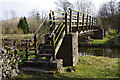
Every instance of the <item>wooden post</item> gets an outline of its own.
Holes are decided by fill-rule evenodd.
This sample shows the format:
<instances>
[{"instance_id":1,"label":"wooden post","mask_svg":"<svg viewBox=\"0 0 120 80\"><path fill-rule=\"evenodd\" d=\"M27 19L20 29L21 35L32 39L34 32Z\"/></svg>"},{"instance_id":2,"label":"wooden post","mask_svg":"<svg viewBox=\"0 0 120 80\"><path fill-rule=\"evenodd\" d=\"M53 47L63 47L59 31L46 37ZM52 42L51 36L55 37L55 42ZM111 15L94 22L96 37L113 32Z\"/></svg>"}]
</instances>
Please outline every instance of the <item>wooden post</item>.
<instances>
[{"instance_id":1,"label":"wooden post","mask_svg":"<svg viewBox=\"0 0 120 80\"><path fill-rule=\"evenodd\" d=\"M69 7L70 13L70 23L69 32L72 32L72 11Z\"/></svg>"},{"instance_id":2,"label":"wooden post","mask_svg":"<svg viewBox=\"0 0 120 80\"><path fill-rule=\"evenodd\" d=\"M17 50L16 49L14 50L16 61L17 59Z\"/></svg>"},{"instance_id":3,"label":"wooden post","mask_svg":"<svg viewBox=\"0 0 120 80\"><path fill-rule=\"evenodd\" d=\"M49 19L50 21L50 26L52 24L52 20L51 11L50 9ZM52 32L52 27L50 27L50 31Z\"/></svg>"},{"instance_id":4,"label":"wooden post","mask_svg":"<svg viewBox=\"0 0 120 80\"><path fill-rule=\"evenodd\" d=\"M34 40L34 44L35 54L35 58L37 58L37 42L36 35L35 33Z\"/></svg>"},{"instance_id":5,"label":"wooden post","mask_svg":"<svg viewBox=\"0 0 120 80\"><path fill-rule=\"evenodd\" d=\"M52 38L52 46L53 56L53 60L57 59L56 58L55 51L55 37L53 33Z\"/></svg>"},{"instance_id":6,"label":"wooden post","mask_svg":"<svg viewBox=\"0 0 120 80\"><path fill-rule=\"evenodd\" d=\"M88 16L87 14L86 26L86 30L88 30Z\"/></svg>"},{"instance_id":7,"label":"wooden post","mask_svg":"<svg viewBox=\"0 0 120 80\"><path fill-rule=\"evenodd\" d=\"M77 14L77 31L80 32L79 25L79 11Z\"/></svg>"},{"instance_id":8,"label":"wooden post","mask_svg":"<svg viewBox=\"0 0 120 80\"><path fill-rule=\"evenodd\" d=\"M90 15L89 22L89 31L91 27L91 17Z\"/></svg>"},{"instance_id":9,"label":"wooden post","mask_svg":"<svg viewBox=\"0 0 120 80\"><path fill-rule=\"evenodd\" d=\"M55 22L54 11L52 11L53 19L53 30L55 26Z\"/></svg>"},{"instance_id":10,"label":"wooden post","mask_svg":"<svg viewBox=\"0 0 120 80\"><path fill-rule=\"evenodd\" d=\"M98 26L98 20L96 18L96 26Z\"/></svg>"},{"instance_id":11,"label":"wooden post","mask_svg":"<svg viewBox=\"0 0 120 80\"><path fill-rule=\"evenodd\" d=\"M84 31L84 15L83 13L82 22L82 29L80 29Z\"/></svg>"},{"instance_id":12,"label":"wooden post","mask_svg":"<svg viewBox=\"0 0 120 80\"><path fill-rule=\"evenodd\" d=\"M67 21L67 12L65 12L65 28L66 34L69 34L69 27Z\"/></svg>"},{"instance_id":13,"label":"wooden post","mask_svg":"<svg viewBox=\"0 0 120 80\"><path fill-rule=\"evenodd\" d=\"M91 30L93 28L94 24L93 25L94 18L92 16L92 23Z\"/></svg>"},{"instance_id":14,"label":"wooden post","mask_svg":"<svg viewBox=\"0 0 120 80\"><path fill-rule=\"evenodd\" d=\"M28 41L26 41L26 60L28 60Z\"/></svg>"}]
</instances>

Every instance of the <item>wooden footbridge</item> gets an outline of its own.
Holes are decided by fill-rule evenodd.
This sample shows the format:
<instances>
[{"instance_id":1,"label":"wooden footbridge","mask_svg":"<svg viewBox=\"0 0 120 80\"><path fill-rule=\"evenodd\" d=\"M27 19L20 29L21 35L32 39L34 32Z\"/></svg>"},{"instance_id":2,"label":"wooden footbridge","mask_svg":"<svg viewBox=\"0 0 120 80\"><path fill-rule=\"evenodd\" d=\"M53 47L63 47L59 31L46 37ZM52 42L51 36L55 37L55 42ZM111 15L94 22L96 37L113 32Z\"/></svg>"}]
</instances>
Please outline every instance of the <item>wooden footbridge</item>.
<instances>
[{"instance_id":1,"label":"wooden footbridge","mask_svg":"<svg viewBox=\"0 0 120 80\"><path fill-rule=\"evenodd\" d=\"M86 33L91 31L95 32L96 37L101 38L103 37L103 33L101 25L101 20L92 16L88 14L83 13L75 10L73 10L69 8L68 12L62 12L54 11L50 11L49 15L47 16L46 17L41 24L38 29L34 34L34 36L30 39L32 40L27 41L26 46L26 50L25 48L26 54L25 53L26 58L24 64L25 67L21 69L26 70L41 71L36 68L37 69L32 69L32 68L37 66L38 67L48 64L49 64L53 67L58 69L59 68L60 70L60 66L64 65L68 65L75 66L78 61L78 34ZM33 48L32 51L34 51L34 54L29 54L29 53L32 47ZM31 59L29 59L29 55L30 57L31 55L35 55L35 58ZM30 42L34 41L33 42L33 43Z\"/></svg>"}]
</instances>

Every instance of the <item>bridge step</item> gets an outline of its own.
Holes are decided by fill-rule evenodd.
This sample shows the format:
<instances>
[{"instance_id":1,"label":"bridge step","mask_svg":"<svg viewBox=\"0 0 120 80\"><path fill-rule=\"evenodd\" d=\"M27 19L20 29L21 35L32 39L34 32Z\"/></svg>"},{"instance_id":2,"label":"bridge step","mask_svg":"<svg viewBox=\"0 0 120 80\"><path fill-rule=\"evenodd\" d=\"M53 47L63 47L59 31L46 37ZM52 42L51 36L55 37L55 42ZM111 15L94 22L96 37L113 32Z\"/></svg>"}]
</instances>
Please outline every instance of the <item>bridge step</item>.
<instances>
[{"instance_id":1,"label":"bridge step","mask_svg":"<svg viewBox=\"0 0 120 80\"><path fill-rule=\"evenodd\" d=\"M51 40L47 40L46 43L47 44L51 44Z\"/></svg>"},{"instance_id":2,"label":"bridge step","mask_svg":"<svg viewBox=\"0 0 120 80\"><path fill-rule=\"evenodd\" d=\"M31 71L29 72L33 71L31 72L38 72L43 73L52 74L56 72L53 70L47 70L38 68L28 67L23 67L25 68L20 68L24 71Z\"/></svg>"},{"instance_id":3,"label":"bridge step","mask_svg":"<svg viewBox=\"0 0 120 80\"><path fill-rule=\"evenodd\" d=\"M21 70L26 71L34 71L46 73L51 73L59 69L62 70L63 68L63 60L62 59L58 59L51 61L46 60L42 60L36 59L38 60L35 59L31 59L24 62L24 63L20 68Z\"/></svg>"},{"instance_id":4,"label":"bridge step","mask_svg":"<svg viewBox=\"0 0 120 80\"><path fill-rule=\"evenodd\" d=\"M52 49L52 44L46 44L43 49Z\"/></svg>"},{"instance_id":5,"label":"bridge step","mask_svg":"<svg viewBox=\"0 0 120 80\"><path fill-rule=\"evenodd\" d=\"M38 54L38 56L53 56L53 54Z\"/></svg>"}]
</instances>

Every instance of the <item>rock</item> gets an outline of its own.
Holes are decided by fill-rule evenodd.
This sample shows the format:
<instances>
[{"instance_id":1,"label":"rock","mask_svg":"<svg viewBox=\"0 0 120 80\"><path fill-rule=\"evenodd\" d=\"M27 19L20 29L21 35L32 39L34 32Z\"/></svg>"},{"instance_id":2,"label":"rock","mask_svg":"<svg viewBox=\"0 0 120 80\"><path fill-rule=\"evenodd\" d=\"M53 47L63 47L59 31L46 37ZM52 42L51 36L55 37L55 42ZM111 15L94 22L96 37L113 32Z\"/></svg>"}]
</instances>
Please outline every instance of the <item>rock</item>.
<instances>
[{"instance_id":1,"label":"rock","mask_svg":"<svg viewBox=\"0 0 120 80\"><path fill-rule=\"evenodd\" d=\"M66 71L68 72L72 72L72 69L71 68L67 68Z\"/></svg>"}]
</instances>

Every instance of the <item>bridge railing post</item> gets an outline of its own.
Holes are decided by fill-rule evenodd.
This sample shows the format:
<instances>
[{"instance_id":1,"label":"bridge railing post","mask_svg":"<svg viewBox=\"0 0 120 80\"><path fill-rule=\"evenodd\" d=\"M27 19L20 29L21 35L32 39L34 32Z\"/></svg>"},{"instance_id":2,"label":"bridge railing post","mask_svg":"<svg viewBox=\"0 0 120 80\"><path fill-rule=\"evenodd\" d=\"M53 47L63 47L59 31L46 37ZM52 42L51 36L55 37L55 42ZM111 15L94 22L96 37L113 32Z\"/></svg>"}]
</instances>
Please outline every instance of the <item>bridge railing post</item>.
<instances>
[{"instance_id":1,"label":"bridge railing post","mask_svg":"<svg viewBox=\"0 0 120 80\"><path fill-rule=\"evenodd\" d=\"M92 16L92 23L91 30L93 28L94 24L93 25L94 18Z\"/></svg>"},{"instance_id":2,"label":"bridge railing post","mask_svg":"<svg viewBox=\"0 0 120 80\"><path fill-rule=\"evenodd\" d=\"M77 14L77 31L80 32L81 30L79 28L79 11Z\"/></svg>"},{"instance_id":3,"label":"bridge railing post","mask_svg":"<svg viewBox=\"0 0 120 80\"><path fill-rule=\"evenodd\" d=\"M52 15L53 21L52 31L54 29L56 24L55 23L54 11L52 11Z\"/></svg>"},{"instance_id":4,"label":"bridge railing post","mask_svg":"<svg viewBox=\"0 0 120 80\"><path fill-rule=\"evenodd\" d=\"M67 12L65 12L65 28L66 34L69 34L69 28L67 18Z\"/></svg>"},{"instance_id":5,"label":"bridge railing post","mask_svg":"<svg viewBox=\"0 0 120 80\"><path fill-rule=\"evenodd\" d=\"M86 30L88 30L88 16L87 14L86 26Z\"/></svg>"},{"instance_id":6,"label":"bridge railing post","mask_svg":"<svg viewBox=\"0 0 120 80\"><path fill-rule=\"evenodd\" d=\"M91 16L89 16L89 29L88 27L89 31L91 27Z\"/></svg>"},{"instance_id":7,"label":"bridge railing post","mask_svg":"<svg viewBox=\"0 0 120 80\"><path fill-rule=\"evenodd\" d=\"M69 28L69 32L72 32L72 9L69 8L70 12L70 23Z\"/></svg>"},{"instance_id":8,"label":"bridge railing post","mask_svg":"<svg viewBox=\"0 0 120 80\"><path fill-rule=\"evenodd\" d=\"M85 31L84 30L84 17L85 15L83 13L82 20L82 26L81 30Z\"/></svg>"}]
</instances>

